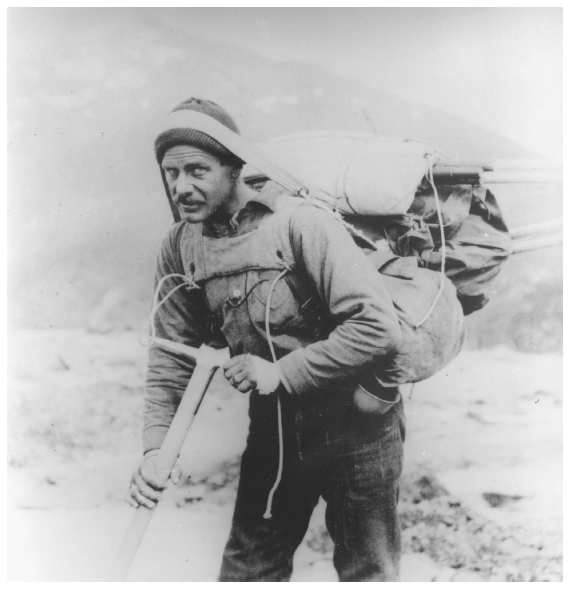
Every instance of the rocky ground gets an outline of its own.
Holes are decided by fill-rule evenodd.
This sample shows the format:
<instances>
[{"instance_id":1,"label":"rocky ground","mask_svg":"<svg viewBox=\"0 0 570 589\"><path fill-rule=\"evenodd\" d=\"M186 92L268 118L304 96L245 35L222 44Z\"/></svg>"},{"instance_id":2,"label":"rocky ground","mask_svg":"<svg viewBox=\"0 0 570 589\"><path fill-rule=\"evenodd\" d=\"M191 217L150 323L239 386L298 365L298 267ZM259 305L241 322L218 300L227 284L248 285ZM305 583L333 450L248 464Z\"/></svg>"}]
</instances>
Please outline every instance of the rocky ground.
<instances>
[{"instance_id":1,"label":"rocky ground","mask_svg":"<svg viewBox=\"0 0 570 589\"><path fill-rule=\"evenodd\" d=\"M488 351L464 351L450 366L435 377L406 390L407 431L405 469L400 503L404 543L403 581L562 581L562 357L555 354L523 354L499 348ZM82 581L103 579L133 512L121 499L139 455L145 352L133 331L98 335L79 330L18 331L10 334L8 416L9 429L8 530L10 539L8 581ZM216 377L184 448L184 465L191 479L167 492L152 522L128 578L140 581L214 581L229 527L239 472L238 462L247 430L246 400ZM323 505L319 503L295 563L294 581L336 581L331 559L332 544L324 527Z\"/></svg>"}]
</instances>

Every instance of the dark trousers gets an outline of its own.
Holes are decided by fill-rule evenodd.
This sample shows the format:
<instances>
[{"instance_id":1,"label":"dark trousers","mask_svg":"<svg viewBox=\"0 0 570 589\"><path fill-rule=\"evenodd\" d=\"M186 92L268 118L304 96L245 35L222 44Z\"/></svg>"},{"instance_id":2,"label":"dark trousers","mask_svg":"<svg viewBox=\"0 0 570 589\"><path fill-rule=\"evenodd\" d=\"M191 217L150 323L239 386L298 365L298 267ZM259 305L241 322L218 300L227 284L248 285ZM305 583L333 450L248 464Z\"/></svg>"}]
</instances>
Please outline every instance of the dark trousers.
<instances>
[{"instance_id":1,"label":"dark trousers","mask_svg":"<svg viewBox=\"0 0 570 589\"><path fill-rule=\"evenodd\" d=\"M271 520L263 518L269 492L275 479L278 463L276 439L268 440L266 436L256 435L255 429L250 430L247 447L242 458L240 480L230 536L225 549L219 581L288 581L292 573L293 555L306 534L312 512L321 495L326 501L326 526L335 546L333 561L340 581L398 581L401 550L400 530L397 512L398 488L402 468L404 431L403 410L401 402L382 417L374 436L364 441L335 439L325 434L324 443L313 445L309 451L300 452L296 436L286 436L284 466L282 480L274 496Z\"/></svg>"}]
</instances>

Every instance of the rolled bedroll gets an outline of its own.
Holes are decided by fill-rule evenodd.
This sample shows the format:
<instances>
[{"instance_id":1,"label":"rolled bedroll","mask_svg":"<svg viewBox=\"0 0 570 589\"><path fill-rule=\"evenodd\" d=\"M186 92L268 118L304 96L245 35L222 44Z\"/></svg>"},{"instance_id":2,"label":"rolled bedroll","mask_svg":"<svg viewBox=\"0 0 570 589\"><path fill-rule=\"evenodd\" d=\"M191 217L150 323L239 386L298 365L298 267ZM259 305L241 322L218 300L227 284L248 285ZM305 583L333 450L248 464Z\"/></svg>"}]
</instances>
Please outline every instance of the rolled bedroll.
<instances>
[{"instance_id":1,"label":"rolled bedroll","mask_svg":"<svg viewBox=\"0 0 570 589\"><path fill-rule=\"evenodd\" d=\"M460 184L483 185L499 183L562 182L560 166L548 160L479 160L446 158L431 147L418 141L405 141L371 134L334 131L313 131L280 137L258 144L259 149L308 187L318 189L318 199L345 215L390 216L405 214L412 204L418 187L431 168L435 185L456 185ZM245 181L252 185L267 180L266 176L247 163L244 169Z\"/></svg>"}]
</instances>

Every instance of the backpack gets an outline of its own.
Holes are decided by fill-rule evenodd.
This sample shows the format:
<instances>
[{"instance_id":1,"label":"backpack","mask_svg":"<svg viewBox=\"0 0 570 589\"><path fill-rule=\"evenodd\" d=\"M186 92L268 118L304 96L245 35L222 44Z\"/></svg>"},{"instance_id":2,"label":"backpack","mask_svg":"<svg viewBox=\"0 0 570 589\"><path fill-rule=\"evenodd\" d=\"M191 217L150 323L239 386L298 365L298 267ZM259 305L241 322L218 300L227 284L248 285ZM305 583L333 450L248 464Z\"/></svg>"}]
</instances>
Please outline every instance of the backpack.
<instances>
[{"instance_id":1,"label":"backpack","mask_svg":"<svg viewBox=\"0 0 570 589\"><path fill-rule=\"evenodd\" d=\"M393 253L404 257L415 256L420 267L441 271L441 233L436 210L434 184L427 180L427 172L436 155L435 150L419 142L385 138L370 134L327 131L313 131L273 139L259 145L281 166L311 187L316 199L342 214L344 220L371 241L387 240ZM481 309L489 300L493 281L512 252L511 239L496 199L488 189L478 183L478 175L474 174L470 184L446 184L450 180L436 177L437 197L440 202L446 243L445 272L454 284L465 315ZM261 187L268 178L247 164L243 175L250 186Z\"/></svg>"},{"instance_id":2,"label":"backpack","mask_svg":"<svg viewBox=\"0 0 570 589\"><path fill-rule=\"evenodd\" d=\"M373 251L365 249L372 264L382 276L398 317L402 334L402 338L397 354L383 359L380 366L375 366L375 373L381 384L388 386L422 381L434 375L456 357L463 345L465 338L465 324L461 305L456 295L456 289L447 277L431 270L419 267L415 257L401 257L387 251ZM326 307L311 287L307 278L294 272L284 276L307 318L312 322L318 338L326 338L331 329ZM426 319L422 322L437 296L437 301ZM439 298L440 285L444 285Z\"/></svg>"},{"instance_id":3,"label":"backpack","mask_svg":"<svg viewBox=\"0 0 570 589\"><path fill-rule=\"evenodd\" d=\"M438 194L441 204L446 244L445 261L445 273L455 287L465 316L484 307L488 302L494 280L512 252L511 238L496 200L491 191L480 185L438 186ZM435 210L433 189L424 187L419 189L407 215L387 217L344 217L346 221L371 240L376 242L385 240L395 254L405 257L415 257L420 267L436 271L441 270L441 232Z\"/></svg>"},{"instance_id":4,"label":"backpack","mask_svg":"<svg viewBox=\"0 0 570 589\"><path fill-rule=\"evenodd\" d=\"M438 273L428 268L413 267L411 263L391 252L388 257L377 262L376 267L383 274L396 311L398 315L403 336L400 348L378 368L382 382L393 384L419 381L433 375L455 357L461 348L465 336L463 314L452 283L442 271ZM210 117L194 111L175 113L184 119L175 123L206 133L241 159L248 162L258 174L248 177L244 170L245 178L253 188L269 178L285 189L336 215L352 234L358 244L369 248L381 257L382 250L371 240L341 219L326 201L331 196L309 184L301 182L265 153L220 123ZM326 321L326 311L313 293L303 293L302 287L297 287L298 299L305 310L321 307L320 315ZM431 170L429 156L423 148L413 156L422 158L422 165ZM308 282L301 277L291 279L290 285ZM169 191L165 185L168 199L172 206ZM365 172L370 173L370 162Z\"/></svg>"},{"instance_id":5,"label":"backpack","mask_svg":"<svg viewBox=\"0 0 570 589\"><path fill-rule=\"evenodd\" d=\"M458 185L452 187L442 207L444 216L449 216L455 201L460 200L463 205L461 216L444 225L445 238L447 243L445 259L445 272L454 284L465 315L468 315L482 308L488 303L491 291L492 283L512 252L511 238L495 196L488 189L481 185ZM434 213L423 215L423 220L429 231L429 239L414 252L423 268L438 269L441 265L441 235ZM412 209L424 197L421 189L416 196Z\"/></svg>"}]
</instances>

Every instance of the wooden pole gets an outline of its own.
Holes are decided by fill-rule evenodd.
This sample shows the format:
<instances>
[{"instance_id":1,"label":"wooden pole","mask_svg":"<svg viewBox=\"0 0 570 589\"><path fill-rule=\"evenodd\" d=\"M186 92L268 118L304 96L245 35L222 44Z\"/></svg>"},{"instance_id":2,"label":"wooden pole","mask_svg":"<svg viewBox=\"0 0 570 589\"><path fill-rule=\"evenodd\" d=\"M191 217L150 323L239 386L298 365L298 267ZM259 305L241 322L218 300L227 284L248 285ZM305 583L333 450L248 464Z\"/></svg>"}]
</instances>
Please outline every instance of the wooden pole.
<instances>
[{"instance_id":1,"label":"wooden pole","mask_svg":"<svg viewBox=\"0 0 570 589\"><path fill-rule=\"evenodd\" d=\"M562 175L561 171L540 170L532 170L528 171L522 170L504 170L506 171L488 172L484 172L481 176L481 184L514 183L562 183Z\"/></svg>"},{"instance_id":2,"label":"wooden pole","mask_svg":"<svg viewBox=\"0 0 570 589\"><path fill-rule=\"evenodd\" d=\"M535 238L548 237L555 233L561 233L563 228L563 223L562 219L554 219L556 220L547 221L533 225L516 228L510 231L511 238L515 239L526 238L530 237Z\"/></svg>"},{"instance_id":3,"label":"wooden pole","mask_svg":"<svg viewBox=\"0 0 570 589\"><path fill-rule=\"evenodd\" d=\"M561 171L548 170L525 170L519 169L491 171L483 171L483 168L469 167L443 166L435 165L433 169L433 174L435 185L472 184L523 183L562 183L562 175Z\"/></svg>"},{"instance_id":4,"label":"wooden pole","mask_svg":"<svg viewBox=\"0 0 570 589\"><path fill-rule=\"evenodd\" d=\"M562 174L561 170L546 168L527 169L521 168L506 169L502 168L489 169L491 164L487 163L480 167L470 166L459 166L449 163L445 165L437 164L432 167L435 185L474 184L482 184L529 183L562 183ZM253 174L244 178L245 182L250 186L268 181L268 176L261 174ZM462 159L455 162L462 163Z\"/></svg>"},{"instance_id":5,"label":"wooden pole","mask_svg":"<svg viewBox=\"0 0 570 589\"><path fill-rule=\"evenodd\" d=\"M484 171L488 172L511 171L530 171L528 170L556 171L562 169L562 164L546 159L497 159L491 160L463 158L435 158L435 167L457 167L480 168Z\"/></svg>"},{"instance_id":6,"label":"wooden pole","mask_svg":"<svg viewBox=\"0 0 570 589\"><path fill-rule=\"evenodd\" d=\"M563 244L563 238L562 234L554 234L554 235L533 239L524 239L513 241L513 246L512 253L517 254L558 245Z\"/></svg>"},{"instance_id":7,"label":"wooden pole","mask_svg":"<svg viewBox=\"0 0 570 589\"><path fill-rule=\"evenodd\" d=\"M188 432L215 371L216 367L204 367L197 364L159 452L155 460L155 468L165 485L174 466ZM110 572L108 581L124 581L155 510L140 506L136 510Z\"/></svg>"}]
</instances>

